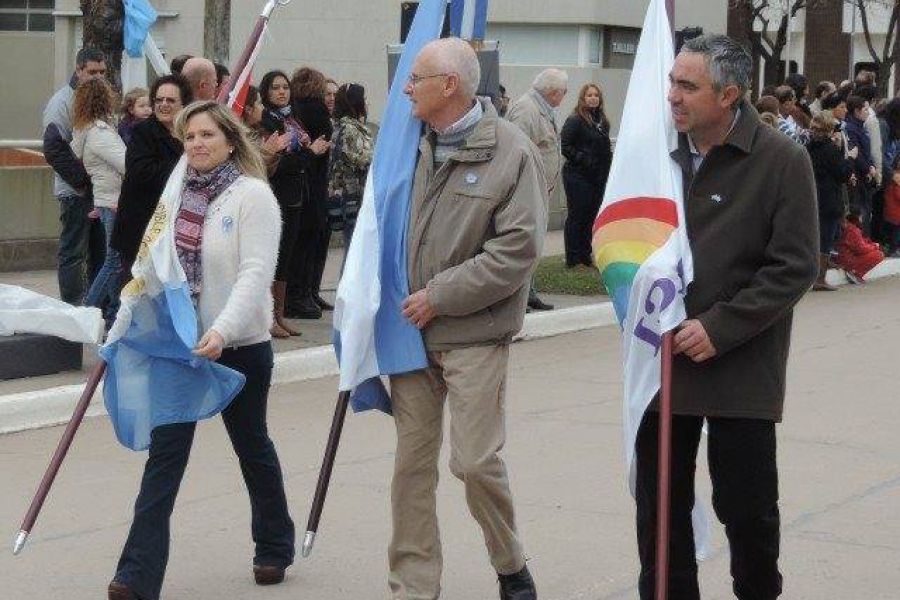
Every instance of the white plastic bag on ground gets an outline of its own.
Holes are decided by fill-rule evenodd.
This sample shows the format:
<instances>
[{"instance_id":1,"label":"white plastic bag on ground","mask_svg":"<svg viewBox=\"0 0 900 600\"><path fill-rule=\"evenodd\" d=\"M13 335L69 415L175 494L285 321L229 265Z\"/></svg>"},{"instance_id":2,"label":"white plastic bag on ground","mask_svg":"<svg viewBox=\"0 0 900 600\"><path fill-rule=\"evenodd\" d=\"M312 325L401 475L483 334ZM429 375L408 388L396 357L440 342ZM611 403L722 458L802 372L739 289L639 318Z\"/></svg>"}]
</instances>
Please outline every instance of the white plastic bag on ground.
<instances>
[{"instance_id":1,"label":"white plastic bag on ground","mask_svg":"<svg viewBox=\"0 0 900 600\"><path fill-rule=\"evenodd\" d=\"M28 333L50 335L74 342L97 344L102 340L104 325L100 309L91 307L75 307L65 302L16 286L0 284L0 336L10 336L16 333Z\"/></svg>"}]
</instances>

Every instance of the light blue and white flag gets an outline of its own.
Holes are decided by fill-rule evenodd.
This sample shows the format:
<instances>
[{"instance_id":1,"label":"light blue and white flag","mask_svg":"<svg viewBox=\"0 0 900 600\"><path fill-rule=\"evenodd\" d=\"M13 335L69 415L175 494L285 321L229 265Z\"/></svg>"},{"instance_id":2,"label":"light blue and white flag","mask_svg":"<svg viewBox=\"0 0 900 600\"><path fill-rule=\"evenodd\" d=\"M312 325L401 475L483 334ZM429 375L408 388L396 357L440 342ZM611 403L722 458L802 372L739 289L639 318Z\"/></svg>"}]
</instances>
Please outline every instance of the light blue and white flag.
<instances>
[{"instance_id":1,"label":"light blue and white flag","mask_svg":"<svg viewBox=\"0 0 900 600\"><path fill-rule=\"evenodd\" d=\"M193 354L198 338L198 320L183 270L178 259L174 239L174 223L178 213L187 166L186 158L182 157L170 177L144 235L132 272L133 280L122 290L120 311L100 354L107 364L103 393L106 407L119 441L128 448L141 451L149 446L151 430L160 425L197 421L217 415L237 396L246 380L243 374Z\"/></svg>"},{"instance_id":2,"label":"light blue and white flag","mask_svg":"<svg viewBox=\"0 0 900 600\"><path fill-rule=\"evenodd\" d=\"M379 376L403 373L426 368L427 360L421 333L402 316L401 304L409 294L407 266L406 238L413 181L422 123L412 115L411 104L404 91L415 57L426 44L439 37L445 13L446 0L425 0L420 4L408 36L393 80L361 206L342 277L338 287L334 315L334 341L340 364L340 391L352 391L351 403L355 412L375 408L390 413L390 401Z\"/></svg>"},{"instance_id":3,"label":"light blue and white flag","mask_svg":"<svg viewBox=\"0 0 900 600\"><path fill-rule=\"evenodd\" d=\"M450 12L451 28L452 35L468 40L481 40L485 39L487 16L488 0L451 0Z\"/></svg>"}]
</instances>

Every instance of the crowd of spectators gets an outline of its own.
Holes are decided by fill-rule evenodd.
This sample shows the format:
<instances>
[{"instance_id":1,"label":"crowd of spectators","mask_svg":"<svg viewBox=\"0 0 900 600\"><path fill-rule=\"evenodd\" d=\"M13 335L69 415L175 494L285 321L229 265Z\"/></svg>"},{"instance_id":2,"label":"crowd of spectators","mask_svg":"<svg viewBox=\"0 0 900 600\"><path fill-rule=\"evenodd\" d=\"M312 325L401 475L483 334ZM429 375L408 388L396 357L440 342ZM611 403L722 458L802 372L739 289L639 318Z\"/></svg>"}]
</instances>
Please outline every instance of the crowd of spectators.
<instances>
[{"instance_id":1,"label":"crowd of spectators","mask_svg":"<svg viewBox=\"0 0 900 600\"><path fill-rule=\"evenodd\" d=\"M813 289L829 291L835 289L826 282L825 275L830 265L843 268L852 283L862 283L867 273L887 256L900 257L900 98L881 98L874 73L863 69L854 79L840 82L821 81L811 95L807 78L800 74L791 74L783 85L764 87L756 104L761 119L808 149L814 170L819 208L820 240L820 275Z\"/></svg>"},{"instance_id":2,"label":"crowd of spectators","mask_svg":"<svg viewBox=\"0 0 900 600\"><path fill-rule=\"evenodd\" d=\"M184 152L184 142L174 128L178 116L191 102L215 100L230 82L228 69L200 56L178 55L171 62L171 73L155 79L149 89L135 88L119 96L107 80L104 55L87 47L78 52L74 77L49 101L44 114L44 153L56 176L56 194L61 203L63 229L60 241L58 278L62 298L70 303L101 307L108 324L115 319L120 291L129 280L130 269L140 252L143 235L172 170ZM286 318L318 319L333 306L321 296L321 284L332 232L342 232L345 246L349 245L374 149L375 127L369 123L365 87L356 83L341 84L312 68L300 67L291 74L277 70L266 73L233 109L265 160L268 181L281 209L282 233L273 288L273 337L284 338L301 334Z\"/></svg>"}]
</instances>

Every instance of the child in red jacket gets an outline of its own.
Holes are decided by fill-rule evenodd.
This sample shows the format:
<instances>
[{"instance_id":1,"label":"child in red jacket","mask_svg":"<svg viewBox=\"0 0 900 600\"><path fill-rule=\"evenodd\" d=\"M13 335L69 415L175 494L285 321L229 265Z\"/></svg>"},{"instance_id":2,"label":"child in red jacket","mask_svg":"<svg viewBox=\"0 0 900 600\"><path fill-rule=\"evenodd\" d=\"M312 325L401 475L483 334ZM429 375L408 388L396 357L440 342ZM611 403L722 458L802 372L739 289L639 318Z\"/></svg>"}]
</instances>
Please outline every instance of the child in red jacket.
<instances>
[{"instance_id":1,"label":"child in red jacket","mask_svg":"<svg viewBox=\"0 0 900 600\"><path fill-rule=\"evenodd\" d=\"M892 179L887 186L884 193L884 204L883 219L888 230L888 234L887 238L889 243L888 252L892 257L900 257L900 160L896 160L894 164Z\"/></svg>"},{"instance_id":2,"label":"child in red jacket","mask_svg":"<svg viewBox=\"0 0 900 600\"><path fill-rule=\"evenodd\" d=\"M866 238L861 229L861 223L859 211L855 208L851 208L850 213L844 221L842 235L836 247L838 254L837 261L840 267L845 270L850 280L854 283L862 283L864 277L871 269L884 260L884 254L878 244Z\"/></svg>"}]
</instances>

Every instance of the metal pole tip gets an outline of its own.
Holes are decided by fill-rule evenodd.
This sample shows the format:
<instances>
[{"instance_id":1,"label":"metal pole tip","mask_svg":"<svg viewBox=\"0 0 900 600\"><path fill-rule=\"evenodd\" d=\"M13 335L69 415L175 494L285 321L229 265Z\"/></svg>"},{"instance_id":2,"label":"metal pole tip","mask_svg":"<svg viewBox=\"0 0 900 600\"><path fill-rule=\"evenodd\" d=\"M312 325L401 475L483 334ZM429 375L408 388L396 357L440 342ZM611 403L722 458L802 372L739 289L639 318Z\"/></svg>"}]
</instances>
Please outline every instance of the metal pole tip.
<instances>
[{"instance_id":1,"label":"metal pole tip","mask_svg":"<svg viewBox=\"0 0 900 600\"><path fill-rule=\"evenodd\" d=\"M21 551L24 547L28 537L29 533L23 530L20 530L17 535L14 543L13 550L13 555L19 555Z\"/></svg>"},{"instance_id":2,"label":"metal pole tip","mask_svg":"<svg viewBox=\"0 0 900 600\"><path fill-rule=\"evenodd\" d=\"M301 551L302 557L307 558L311 554L315 539L316 532L312 531L307 531L304 538Z\"/></svg>"}]
</instances>

